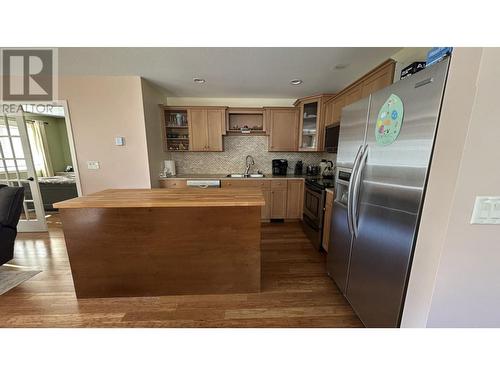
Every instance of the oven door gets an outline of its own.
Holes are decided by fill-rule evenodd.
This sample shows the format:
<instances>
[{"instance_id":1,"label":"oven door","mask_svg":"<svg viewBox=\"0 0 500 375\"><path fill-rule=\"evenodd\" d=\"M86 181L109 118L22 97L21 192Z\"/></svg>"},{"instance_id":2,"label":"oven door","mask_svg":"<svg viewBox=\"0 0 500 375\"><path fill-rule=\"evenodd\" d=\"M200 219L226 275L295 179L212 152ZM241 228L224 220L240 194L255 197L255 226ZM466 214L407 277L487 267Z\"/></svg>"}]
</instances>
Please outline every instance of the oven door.
<instances>
[{"instance_id":1,"label":"oven door","mask_svg":"<svg viewBox=\"0 0 500 375\"><path fill-rule=\"evenodd\" d=\"M315 229L319 230L322 228L324 204L324 190L310 185L306 183L305 187L304 206L304 219L309 225Z\"/></svg>"}]
</instances>

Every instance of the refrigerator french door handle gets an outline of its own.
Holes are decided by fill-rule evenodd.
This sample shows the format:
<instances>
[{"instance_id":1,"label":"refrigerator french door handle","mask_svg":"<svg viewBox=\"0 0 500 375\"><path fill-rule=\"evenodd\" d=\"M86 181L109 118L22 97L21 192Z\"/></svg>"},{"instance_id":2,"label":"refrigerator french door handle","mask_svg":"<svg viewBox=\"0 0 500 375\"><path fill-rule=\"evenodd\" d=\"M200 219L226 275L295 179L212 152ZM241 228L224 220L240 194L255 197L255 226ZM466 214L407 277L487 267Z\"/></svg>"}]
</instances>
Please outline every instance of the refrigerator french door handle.
<instances>
[{"instance_id":1,"label":"refrigerator french door handle","mask_svg":"<svg viewBox=\"0 0 500 375\"><path fill-rule=\"evenodd\" d=\"M360 145L356 154L350 179L349 180L348 190L347 209L347 216L349 232L352 234L354 233L353 220L352 221L353 216L352 207L352 193L354 184L354 180L356 175L356 171L358 167L359 161L362 153L363 145Z\"/></svg>"},{"instance_id":2,"label":"refrigerator french door handle","mask_svg":"<svg viewBox=\"0 0 500 375\"><path fill-rule=\"evenodd\" d=\"M368 153L368 145L365 145L360 161L358 171L355 177L355 179L352 194L353 196L351 201L352 207L351 211L352 213L352 225L354 237L357 237L358 233L358 224L357 220L358 214L358 205L360 185L362 173L366 164Z\"/></svg>"}]
</instances>

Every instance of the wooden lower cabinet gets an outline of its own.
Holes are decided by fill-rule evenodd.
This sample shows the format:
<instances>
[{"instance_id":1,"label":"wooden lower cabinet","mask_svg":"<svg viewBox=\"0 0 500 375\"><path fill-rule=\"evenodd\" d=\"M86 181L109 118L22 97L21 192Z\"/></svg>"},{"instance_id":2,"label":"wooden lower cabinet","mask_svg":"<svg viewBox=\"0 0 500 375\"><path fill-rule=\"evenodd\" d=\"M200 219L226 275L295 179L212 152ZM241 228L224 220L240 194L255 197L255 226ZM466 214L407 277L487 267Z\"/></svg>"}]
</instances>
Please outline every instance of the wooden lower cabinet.
<instances>
[{"instance_id":1,"label":"wooden lower cabinet","mask_svg":"<svg viewBox=\"0 0 500 375\"><path fill-rule=\"evenodd\" d=\"M285 179L278 178L276 179L248 180L249 179L225 179L221 181L221 188L260 188L262 190L266 204L262 207L261 216L261 220L280 219L302 219L303 210L304 188L304 179ZM186 179L178 178L169 178L160 180L160 187L173 189L180 188L186 188Z\"/></svg>"},{"instance_id":2,"label":"wooden lower cabinet","mask_svg":"<svg viewBox=\"0 0 500 375\"><path fill-rule=\"evenodd\" d=\"M304 182L301 178L296 180L288 180L287 189L287 208L286 219L302 219L303 211L304 185Z\"/></svg>"},{"instance_id":3,"label":"wooden lower cabinet","mask_svg":"<svg viewBox=\"0 0 500 375\"><path fill-rule=\"evenodd\" d=\"M261 220L280 219L302 219L303 197L304 181L301 179L294 179L250 180L238 179L236 180L221 180L221 188L234 187L250 188L253 187L261 188L263 193L266 204L261 211Z\"/></svg>"},{"instance_id":4,"label":"wooden lower cabinet","mask_svg":"<svg viewBox=\"0 0 500 375\"><path fill-rule=\"evenodd\" d=\"M264 205L261 209L261 219L264 220L270 220L271 218L272 197L272 193L270 189L264 189L263 192L265 203L265 207Z\"/></svg>"},{"instance_id":5,"label":"wooden lower cabinet","mask_svg":"<svg viewBox=\"0 0 500 375\"><path fill-rule=\"evenodd\" d=\"M325 251L328 251L329 242L330 238L330 233L331 221L333 210L333 205L334 195L331 190L327 190L326 193L325 207L323 227L322 246Z\"/></svg>"},{"instance_id":6,"label":"wooden lower cabinet","mask_svg":"<svg viewBox=\"0 0 500 375\"><path fill-rule=\"evenodd\" d=\"M160 188L186 188L187 184L186 179L181 179L170 178L166 179L160 180Z\"/></svg>"},{"instance_id":7,"label":"wooden lower cabinet","mask_svg":"<svg viewBox=\"0 0 500 375\"><path fill-rule=\"evenodd\" d=\"M287 192L286 188L277 188L271 190L271 219L282 219L286 218L287 198Z\"/></svg>"}]
</instances>

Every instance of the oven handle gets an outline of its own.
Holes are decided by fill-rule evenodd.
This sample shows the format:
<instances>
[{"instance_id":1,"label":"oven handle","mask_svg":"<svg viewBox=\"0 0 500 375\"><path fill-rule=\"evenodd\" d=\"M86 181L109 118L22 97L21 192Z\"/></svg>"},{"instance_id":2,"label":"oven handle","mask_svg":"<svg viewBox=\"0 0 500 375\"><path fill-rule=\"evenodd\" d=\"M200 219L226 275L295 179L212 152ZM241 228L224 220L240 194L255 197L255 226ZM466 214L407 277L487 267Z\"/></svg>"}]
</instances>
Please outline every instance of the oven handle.
<instances>
[{"instance_id":1,"label":"oven handle","mask_svg":"<svg viewBox=\"0 0 500 375\"><path fill-rule=\"evenodd\" d=\"M360 145L356 154L350 179L349 180L348 190L347 209L347 214L348 226L351 236L354 232L354 227L352 207L352 192L354 184L354 180L356 176L356 171L358 167L359 161L363 147L363 145Z\"/></svg>"}]
</instances>

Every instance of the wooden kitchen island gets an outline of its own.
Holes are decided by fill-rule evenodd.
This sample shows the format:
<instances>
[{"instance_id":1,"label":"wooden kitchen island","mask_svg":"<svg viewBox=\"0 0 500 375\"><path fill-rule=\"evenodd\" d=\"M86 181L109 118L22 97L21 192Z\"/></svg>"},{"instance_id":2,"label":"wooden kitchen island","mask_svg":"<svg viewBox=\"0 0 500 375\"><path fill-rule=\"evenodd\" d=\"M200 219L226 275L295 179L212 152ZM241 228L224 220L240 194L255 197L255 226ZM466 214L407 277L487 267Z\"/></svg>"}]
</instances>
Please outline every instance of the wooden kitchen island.
<instances>
[{"instance_id":1,"label":"wooden kitchen island","mask_svg":"<svg viewBox=\"0 0 500 375\"><path fill-rule=\"evenodd\" d=\"M261 208L264 204L264 198L260 189L151 189L109 190L53 204L59 209L77 298L174 295L181 294L214 294L259 292L261 280L260 242L261 238L260 227Z\"/></svg>"}]
</instances>

